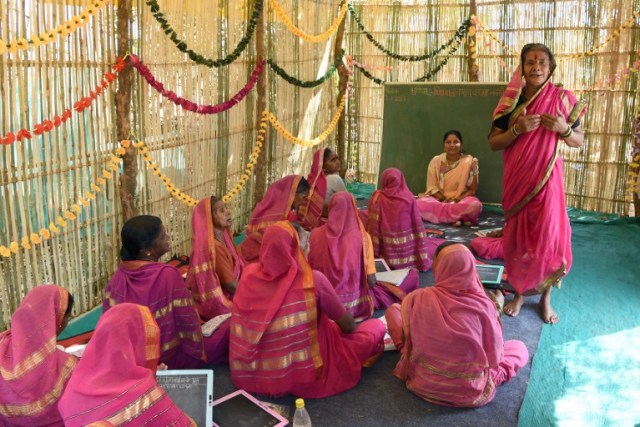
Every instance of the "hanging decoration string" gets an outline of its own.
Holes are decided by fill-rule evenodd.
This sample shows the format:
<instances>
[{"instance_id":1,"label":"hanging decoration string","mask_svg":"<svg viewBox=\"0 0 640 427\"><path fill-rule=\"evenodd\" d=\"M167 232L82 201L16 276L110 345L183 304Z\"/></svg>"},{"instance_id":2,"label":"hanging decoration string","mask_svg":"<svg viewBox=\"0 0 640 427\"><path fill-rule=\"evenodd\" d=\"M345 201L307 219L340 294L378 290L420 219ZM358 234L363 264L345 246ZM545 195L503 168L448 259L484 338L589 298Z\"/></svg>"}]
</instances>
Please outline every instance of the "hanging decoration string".
<instances>
[{"instance_id":1,"label":"hanging decoration string","mask_svg":"<svg viewBox=\"0 0 640 427\"><path fill-rule=\"evenodd\" d=\"M407 70L411 68L412 64L407 63L403 63L393 66L378 65L368 64L360 64L362 68L368 71L372 70L379 71L386 71ZM347 53L346 57L347 63L351 63L354 59L349 55Z\"/></svg>"},{"instance_id":2,"label":"hanging decoration string","mask_svg":"<svg viewBox=\"0 0 640 427\"><path fill-rule=\"evenodd\" d=\"M178 96L175 92L165 89L163 84L157 81L149 69L140 59L136 54L129 55L129 61L138 72L155 90L175 104L188 111L200 114L218 114L231 108L243 100L255 85L265 66L265 59L260 59L245 86L230 99L222 103L214 105L198 104L194 102Z\"/></svg>"},{"instance_id":3,"label":"hanging decoration string","mask_svg":"<svg viewBox=\"0 0 640 427\"><path fill-rule=\"evenodd\" d=\"M0 136L0 145L9 145L17 141L21 141L25 139L31 139L33 134L39 136L52 130L60 126L70 118L72 113L71 108L66 108L62 115L57 115L52 118L36 124L32 130L21 128L17 133L9 132L3 136ZM103 80L95 88L89 92L89 95L74 103L73 110L79 113L91 106L92 102L98 98L107 87L117 79L118 73L127 66L123 58L118 58L116 62L111 68L114 71L105 73Z\"/></svg>"},{"instance_id":4,"label":"hanging decoration string","mask_svg":"<svg viewBox=\"0 0 640 427\"><path fill-rule=\"evenodd\" d=\"M331 77L336 71L342 60L345 53L343 48L340 53L334 62L324 75L319 78L319 79L311 81L302 81L290 75L283 69L270 59L267 62L272 70L286 81L295 86L307 88L315 87L321 84Z\"/></svg>"},{"instance_id":5,"label":"hanging decoration string","mask_svg":"<svg viewBox=\"0 0 640 427\"><path fill-rule=\"evenodd\" d=\"M626 183L625 202L630 203L634 201L634 194L638 195L640 192L640 182L638 174L640 170L640 111L636 111L635 117L633 118L632 125L632 131L633 141L631 157L628 167L628 179ZM638 212L636 212L636 216L638 216Z\"/></svg>"},{"instance_id":6,"label":"hanging decoration string","mask_svg":"<svg viewBox=\"0 0 640 427\"><path fill-rule=\"evenodd\" d=\"M342 98L338 107L334 115L327 128L318 136L310 140L304 140L296 137L287 130L278 120L276 116L271 113L267 113L268 115L269 121L276 131L282 135L287 140L291 143L307 147L315 146L323 142L333 131L338 122L346 104L347 96L346 93Z\"/></svg>"},{"instance_id":7,"label":"hanging decoration string","mask_svg":"<svg viewBox=\"0 0 640 427\"><path fill-rule=\"evenodd\" d=\"M472 21L468 18L462 23L456 31L455 35L444 44L433 51L422 55L403 55L392 52L375 39L366 29L357 15L351 4L348 7L351 15L359 28L371 43L388 56L403 61L417 62L431 59L449 47L458 40L461 40L468 31Z\"/></svg>"},{"instance_id":8,"label":"hanging decoration string","mask_svg":"<svg viewBox=\"0 0 640 427\"><path fill-rule=\"evenodd\" d=\"M180 51L186 53L193 62L210 67L218 67L231 64L236 60L248 45L255 31L258 21L263 9L263 0L256 0L253 12L248 24L247 31L236 47L230 54L223 58L215 59L208 58L188 48L187 43L178 38L176 31L172 28L164 14L160 10L157 0L149 0L145 3L150 6L152 14L163 30Z\"/></svg>"},{"instance_id":9,"label":"hanging decoration string","mask_svg":"<svg viewBox=\"0 0 640 427\"><path fill-rule=\"evenodd\" d=\"M342 2L340 11L338 16L336 19L326 31L318 35L309 35L294 25L288 17L287 17L285 12L277 0L269 0L269 5L275 12L278 17L283 23L287 29L295 35L304 40L313 43L317 43L325 41L334 34L346 15L347 10L348 10L346 2Z\"/></svg>"},{"instance_id":10,"label":"hanging decoration string","mask_svg":"<svg viewBox=\"0 0 640 427\"><path fill-rule=\"evenodd\" d=\"M83 209L89 206L96 198L96 194L101 192L107 186L107 181L113 178L115 173L119 170L122 155L124 154L124 150L121 151L117 150L117 155L112 155L107 165L101 172L101 176L97 178L95 182L90 185L92 191L88 191L68 209L60 215L58 215L55 221L51 221L47 227L40 228L38 233L33 232L28 235L23 236L20 242L16 241L12 241L8 246L4 245L0 246L0 256L7 258L19 252L21 247L25 250L31 249L33 245L40 245L44 241L49 239L55 234L59 234L61 230L67 227L68 222L77 220Z\"/></svg>"},{"instance_id":11,"label":"hanging decoration string","mask_svg":"<svg viewBox=\"0 0 640 427\"><path fill-rule=\"evenodd\" d=\"M73 33L78 29L83 27L89 20L91 16L95 15L98 11L109 0L92 0L90 5L80 14L74 16L57 27L39 34L33 34L29 39L25 38L20 38L11 43L7 43L0 38L0 54L7 52L14 54L19 50L24 51L31 46L36 47L51 43L58 37L63 38Z\"/></svg>"}]
</instances>

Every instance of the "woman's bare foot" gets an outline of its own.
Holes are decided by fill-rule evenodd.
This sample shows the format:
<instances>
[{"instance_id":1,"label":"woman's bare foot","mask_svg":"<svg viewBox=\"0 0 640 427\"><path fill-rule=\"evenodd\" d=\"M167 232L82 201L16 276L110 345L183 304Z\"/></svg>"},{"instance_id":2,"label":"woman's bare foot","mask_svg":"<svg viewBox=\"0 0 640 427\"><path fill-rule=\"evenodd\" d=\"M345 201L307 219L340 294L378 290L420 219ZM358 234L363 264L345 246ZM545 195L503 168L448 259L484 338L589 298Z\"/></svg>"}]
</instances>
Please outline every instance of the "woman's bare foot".
<instances>
[{"instance_id":1,"label":"woman's bare foot","mask_svg":"<svg viewBox=\"0 0 640 427\"><path fill-rule=\"evenodd\" d=\"M453 223L453 226L456 227L460 227L462 224L462 222L460 221L455 221L457 222Z\"/></svg>"},{"instance_id":2,"label":"woman's bare foot","mask_svg":"<svg viewBox=\"0 0 640 427\"><path fill-rule=\"evenodd\" d=\"M550 302L551 298L551 287L543 292L539 302L539 306L540 312L541 317L544 322L550 324L554 324L559 322L559 317L553 309Z\"/></svg>"},{"instance_id":3,"label":"woman's bare foot","mask_svg":"<svg viewBox=\"0 0 640 427\"><path fill-rule=\"evenodd\" d=\"M465 221L464 220L463 225L468 227L473 225L474 224L470 221Z\"/></svg>"},{"instance_id":4,"label":"woman's bare foot","mask_svg":"<svg viewBox=\"0 0 640 427\"><path fill-rule=\"evenodd\" d=\"M524 302L524 296L520 295L521 294L516 294L512 300L507 303L504 307L503 312L508 315L512 317L516 317L519 313L522 306Z\"/></svg>"}]
</instances>

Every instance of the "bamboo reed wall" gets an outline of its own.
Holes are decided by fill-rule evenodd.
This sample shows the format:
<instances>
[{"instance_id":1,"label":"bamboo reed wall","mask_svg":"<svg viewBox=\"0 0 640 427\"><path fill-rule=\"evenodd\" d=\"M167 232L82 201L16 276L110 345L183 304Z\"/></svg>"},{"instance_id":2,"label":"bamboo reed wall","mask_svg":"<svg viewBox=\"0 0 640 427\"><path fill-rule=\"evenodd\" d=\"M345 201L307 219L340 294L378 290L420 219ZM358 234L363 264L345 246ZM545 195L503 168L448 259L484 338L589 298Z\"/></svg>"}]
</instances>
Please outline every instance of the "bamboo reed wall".
<instances>
[{"instance_id":1,"label":"bamboo reed wall","mask_svg":"<svg viewBox=\"0 0 640 427\"><path fill-rule=\"evenodd\" d=\"M76 315L100 302L101 290L117 266L123 213L120 205L118 172L109 180L102 173L118 146L115 115L116 82L102 92L87 108L50 132L0 147L0 245L18 242L18 248L9 256L0 256L0 330L4 329L26 291L43 282L65 285L76 298ZM560 62L555 79L591 101L584 123L587 133L585 148L565 152L568 204L590 210L628 214L630 205L624 201L624 181L631 148L630 122L636 109L637 74L618 79L612 90L597 90L597 83L622 72L638 59L638 29L625 30L591 57L568 59L572 53L588 51L611 34L640 7L640 0L583 2L558 0L551 2L518 1L514 2L476 1L477 15L506 46L499 45L482 32L477 35L480 81L506 81L516 63L516 52L526 42L543 41L551 47ZM165 99L134 72L131 107L132 138L144 141L151 157L175 186L195 199L225 193L239 181L257 137L257 97L255 89L235 107L219 115L193 114ZM116 4L108 1L81 29L41 46L0 55L0 137L26 129L62 113L98 85L117 58ZM253 38L245 51L230 65L213 69L190 61L167 36L143 0L132 0L130 35L132 49L166 88L198 104L218 104L227 100L246 84L258 60ZM469 16L470 1L446 2L353 1L352 5L368 31L391 52L419 54L433 50L451 38L462 21ZM192 50L214 60L228 55L246 33L255 2L158 0L158 4L172 28ZM288 83L267 67L267 108L297 137L308 140L324 132L336 110L337 73L316 88L301 88ZM347 166L354 168L364 182L376 182L382 129L382 89L355 69L346 117ZM304 41L287 29L266 0L263 9L265 56L303 82L321 77L333 62L334 37L318 44ZM50 30L87 9L87 0L46 1L11 0L0 5L0 40L13 41ZM172 239L172 253L189 254L191 245L190 208L170 195L139 155L136 194L136 212L161 216ZM429 71L444 56L416 64L392 60L362 35L348 13L344 46L350 56L369 67L372 74L391 81L412 81ZM266 170L268 183L289 173L307 174L314 149L294 145L269 126ZM293 24L309 34L321 34L335 21L339 7L337 0L278 0ZM462 46L433 80L440 81L468 81L468 46ZM236 231L243 227L253 206L253 178L242 192L230 202ZM47 239L37 237L52 223L59 231ZM337 145L333 135L322 145ZM35 234L40 244L28 239Z\"/></svg>"}]
</instances>

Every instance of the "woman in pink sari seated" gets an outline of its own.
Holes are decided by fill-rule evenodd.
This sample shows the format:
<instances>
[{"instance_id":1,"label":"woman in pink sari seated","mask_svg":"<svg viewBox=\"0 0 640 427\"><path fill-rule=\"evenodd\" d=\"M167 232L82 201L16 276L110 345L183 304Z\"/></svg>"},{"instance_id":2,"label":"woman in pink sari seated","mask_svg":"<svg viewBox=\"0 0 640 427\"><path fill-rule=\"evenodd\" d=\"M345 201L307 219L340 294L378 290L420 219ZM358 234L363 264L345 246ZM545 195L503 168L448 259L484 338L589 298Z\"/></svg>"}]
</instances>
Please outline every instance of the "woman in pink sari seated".
<instances>
[{"instance_id":1,"label":"woman in pink sari seated","mask_svg":"<svg viewBox=\"0 0 640 427\"><path fill-rule=\"evenodd\" d=\"M124 225L121 232L121 263L104 290L103 307L104 312L121 303L134 303L149 307L161 331L161 349L160 362L166 364L171 369L195 369L205 366L205 362L209 364L226 363L228 359L229 322L224 322L211 336L203 338L199 316L195 308L191 293L186 287L182 276L175 267L158 261L160 257L169 251L169 237L159 217L146 215L141 215L129 219Z\"/></svg>"},{"instance_id":2,"label":"woman in pink sari seated","mask_svg":"<svg viewBox=\"0 0 640 427\"><path fill-rule=\"evenodd\" d=\"M412 269L400 286L376 281L376 271L371 238L359 219L357 206L353 196L346 191L334 194L329 205L328 223L313 230L310 237L309 263L312 268L324 274L335 289L340 300L350 314L358 321L369 318L375 309L383 309L396 302L402 301L406 294L418 288L419 280L417 270Z\"/></svg>"},{"instance_id":3,"label":"woman in pink sari seated","mask_svg":"<svg viewBox=\"0 0 640 427\"><path fill-rule=\"evenodd\" d=\"M423 223L414 196L408 188L403 175L399 169L389 168L382 173L381 189L374 192L369 203L367 225L367 230L370 234L373 242L374 254L376 258L384 258L391 268L415 267L420 271L428 271L431 267L431 256L442 239L431 239L426 235Z\"/></svg>"},{"instance_id":4,"label":"woman in pink sari seated","mask_svg":"<svg viewBox=\"0 0 640 427\"><path fill-rule=\"evenodd\" d=\"M232 224L231 214L224 202L212 196L199 201L192 214L193 243L186 283L187 288L191 290L198 313L203 320L208 320L219 315L229 313L231 308L233 296L244 265L244 260L237 254L230 228Z\"/></svg>"},{"instance_id":5,"label":"woman in pink sari seated","mask_svg":"<svg viewBox=\"0 0 640 427\"><path fill-rule=\"evenodd\" d=\"M160 351L160 330L148 308L137 304L122 303L111 309L99 319L94 333L58 405L66 427L79 427L89 425L117 425L157 427L174 426L196 426L192 419L181 411L156 381L156 373Z\"/></svg>"},{"instance_id":6,"label":"woman in pink sari seated","mask_svg":"<svg viewBox=\"0 0 640 427\"><path fill-rule=\"evenodd\" d=\"M443 244L437 251L433 268L436 282L434 287L423 288L408 295L400 306L396 303L387 310L386 315L390 334L396 346L402 353L393 375L406 382L407 388L422 398L432 403L448 406L463 407L479 407L491 402L499 385L510 380L528 361L528 352L521 340L504 341L501 323L495 303L487 297L477 274L473 255L463 244Z\"/></svg>"},{"instance_id":7,"label":"woman in pink sari seated","mask_svg":"<svg viewBox=\"0 0 640 427\"><path fill-rule=\"evenodd\" d=\"M584 136L579 119L584 112L585 105L577 101L571 92L553 84L550 79L556 66L554 56L548 48L541 44L528 44L523 47L520 57L520 63L493 114L493 127L489 136L489 142L492 150L503 150L504 171L503 176L503 207L505 214L505 225L503 231L503 242L505 266L509 272L509 281L516 291L516 297L505 306L504 312L511 316L517 316L524 301L524 296L535 293L542 293L539 304L542 320L547 323L555 323L560 320L551 305L551 291L570 270L572 262L570 222L566 210L563 180L563 163L561 151L564 144L570 147L580 147L583 143Z\"/></svg>"},{"instance_id":8,"label":"woman in pink sari seated","mask_svg":"<svg viewBox=\"0 0 640 427\"><path fill-rule=\"evenodd\" d=\"M473 238L470 242L470 247L474 254L475 254L479 257L486 259L504 259L503 242L502 236L503 232L502 229L488 233L486 236Z\"/></svg>"},{"instance_id":9,"label":"woman in pink sari seated","mask_svg":"<svg viewBox=\"0 0 640 427\"><path fill-rule=\"evenodd\" d=\"M478 160L472 156L462 152L463 139L461 133L456 130L449 130L444 135L444 152L431 160L428 167L427 174L426 191L420 194L417 203L423 219L434 224L452 224L456 226L477 224L479 215L482 211L482 203L475 196L478 185Z\"/></svg>"},{"instance_id":10,"label":"woman in pink sari seated","mask_svg":"<svg viewBox=\"0 0 640 427\"><path fill-rule=\"evenodd\" d=\"M309 196L310 188L309 184L305 178L299 175L289 175L274 182L269 188L263 198L256 206L253 211L245 232L245 239L238 247L238 254L248 263L258 261L264 230L270 225L283 220L297 221L297 211Z\"/></svg>"},{"instance_id":11,"label":"woman in pink sari seated","mask_svg":"<svg viewBox=\"0 0 640 427\"><path fill-rule=\"evenodd\" d=\"M56 337L65 328L73 307L73 298L64 288L53 285L40 285L29 291L13 314L11 320L11 328L0 334L0 425L17 426L63 426L62 418L58 411L57 404L70 378L77 361L75 357L66 353L56 347Z\"/></svg>"},{"instance_id":12,"label":"woman in pink sari seated","mask_svg":"<svg viewBox=\"0 0 640 427\"><path fill-rule=\"evenodd\" d=\"M320 148L314 153L312 165L310 173L307 179L311 187L307 201L300 206L298 210L299 223L306 229L309 230L319 226L328 215L328 208L329 202L333 194L342 191L346 191L346 187L344 182L338 173L342 164L337 154L329 148Z\"/></svg>"},{"instance_id":13,"label":"woman in pink sari seated","mask_svg":"<svg viewBox=\"0 0 640 427\"><path fill-rule=\"evenodd\" d=\"M331 285L322 273L312 270L299 246L298 235L291 222L283 221L270 226L265 232L259 262L247 266L239 284L232 311L230 347L230 367L232 380L235 385L251 392L275 396L290 394L306 398L319 398L338 394L355 386L360 380L362 364L372 356L380 354L385 330L383 323L376 319L367 320L356 327L354 319L344 308Z\"/></svg>"}]
</instances>

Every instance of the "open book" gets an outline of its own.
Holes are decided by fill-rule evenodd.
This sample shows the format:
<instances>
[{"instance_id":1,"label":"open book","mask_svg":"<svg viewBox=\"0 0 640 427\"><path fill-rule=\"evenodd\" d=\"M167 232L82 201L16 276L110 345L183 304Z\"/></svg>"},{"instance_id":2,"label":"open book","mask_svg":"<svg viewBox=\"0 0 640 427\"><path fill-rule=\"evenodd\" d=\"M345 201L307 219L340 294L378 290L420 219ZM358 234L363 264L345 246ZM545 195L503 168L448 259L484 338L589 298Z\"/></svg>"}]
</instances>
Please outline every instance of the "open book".
<instances>
[{"instance_id":1,"label":"open book","mask_svg":"<svg viewBox=\"0 0 640 427\"><path fill-rule=\"evenodd\" d=\"M381 281L387 282L392 284L398 286L402 283L410 271L410 268L404 268L402 269L385 271L376 273L376 280Z\"/></svg>"},{"instance_id":2,"label":"open book","mask_svg":"<svg viewBox=\"0 0 640 427\"><path fill-rule=\"evenodd\" d=\"M209 320L201 326L203 336L207 337L212 335L215 330L224 322L231 317L231 313L227 313L215 317Z\"/></svg>"}]
</instances>

